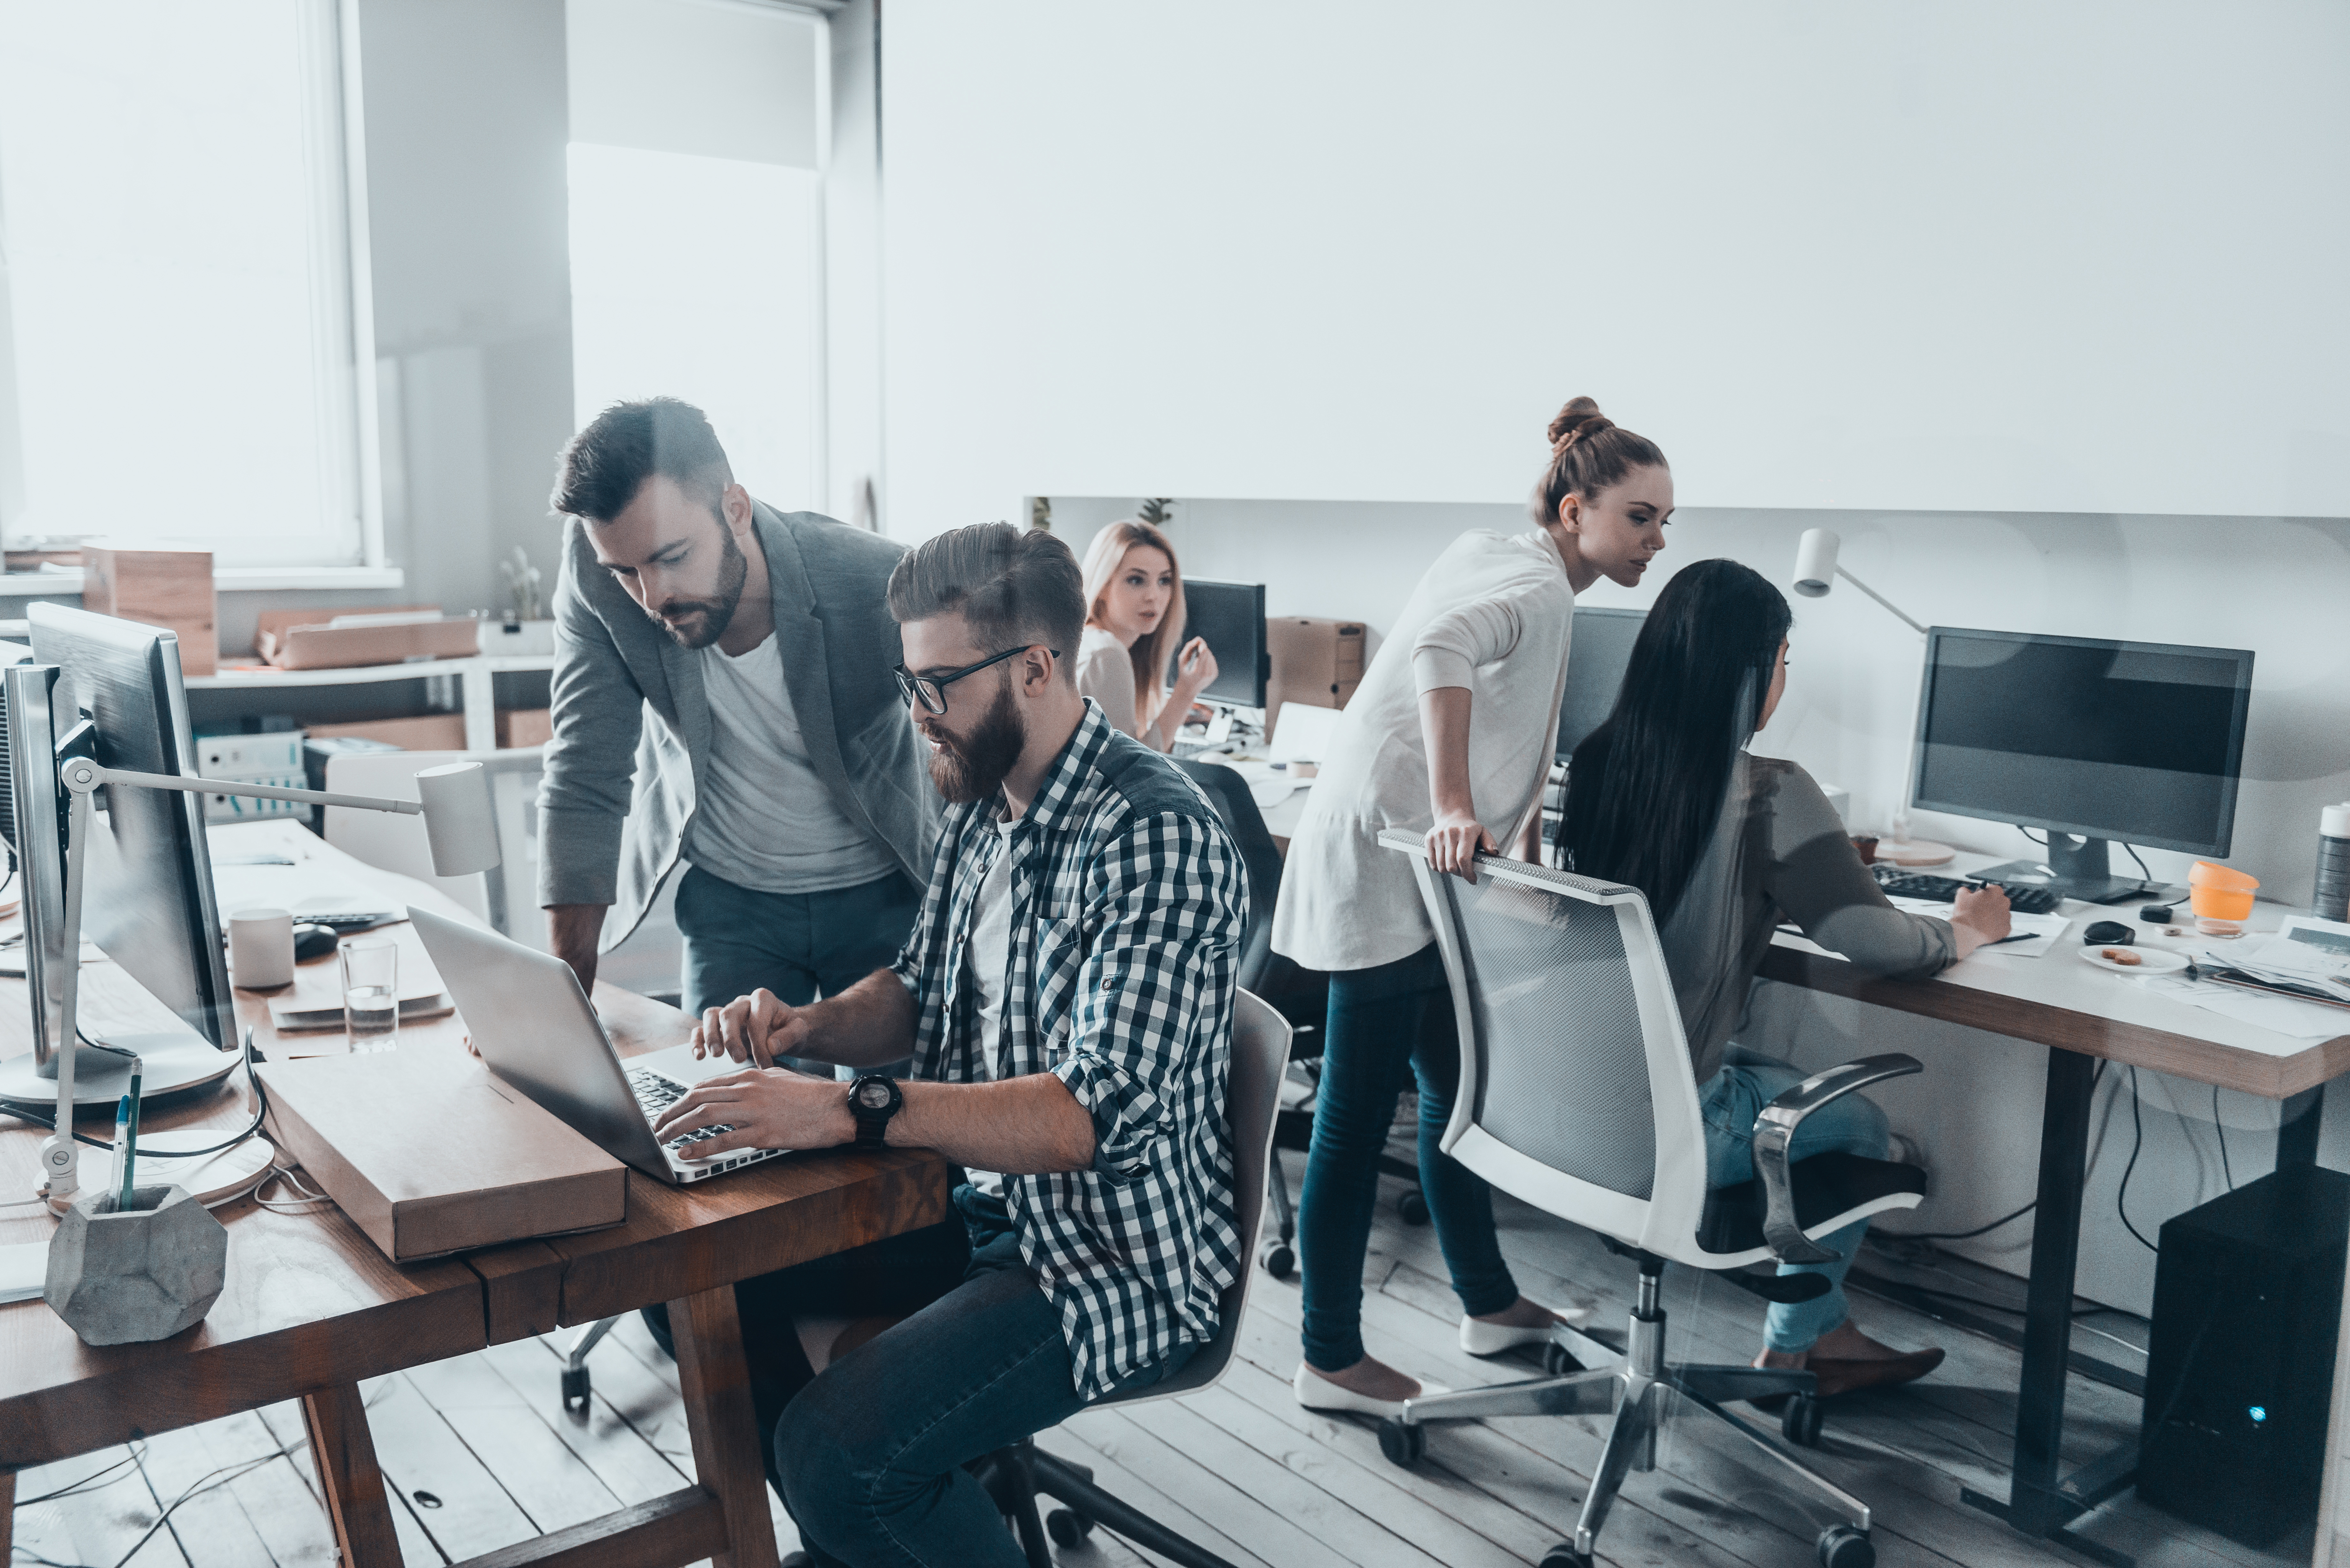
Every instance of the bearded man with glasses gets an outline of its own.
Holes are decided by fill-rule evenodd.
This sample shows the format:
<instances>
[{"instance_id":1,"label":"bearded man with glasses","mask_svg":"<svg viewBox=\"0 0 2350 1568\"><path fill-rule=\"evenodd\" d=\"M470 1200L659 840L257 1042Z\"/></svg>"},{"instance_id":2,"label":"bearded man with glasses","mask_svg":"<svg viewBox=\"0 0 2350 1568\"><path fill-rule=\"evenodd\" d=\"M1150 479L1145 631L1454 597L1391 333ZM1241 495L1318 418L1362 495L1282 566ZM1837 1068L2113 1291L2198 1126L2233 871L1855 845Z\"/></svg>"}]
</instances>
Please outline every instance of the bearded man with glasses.
<instances>
[{"instance_id":1,"label":"bearded man with glasses","mask_svg":"<svg viewBox=\"0 0 2350 1568\"><path fill-rule=\"evenodd\" d=\"M1118 731L1078 691L1062 650L1076 648L1086 607L1076 559L1055 537L1000 524L951 531L916 547L892 573L888 598L905 648L896 673L949 809L916 929L894 965L804 1007L762 991L730 1003L696 1033L697 1045L752 1065L703 1082L670 1110L660 1133L717 1123L733 1130L691 1147L702 1158L745 1147L927 1146L965 1168L950 1228L933 1228L736 1286L768 1469L819 1567L875 1563L1014 1567L1025 1559L966 1462L1056 1424L1106 1395L1161 1381L1217 1332L1221 1293L1244 1265L1225 1106L1237 957L1247 906L1242 860L1205 796L1170 761ZM800 1314L901 1318L813 1375L792 1324ZM864 1069L852 1085L770 1068L782 1056ZM908 1080L872 1071L911 1056Z\"/></svg>"}]
</instances>

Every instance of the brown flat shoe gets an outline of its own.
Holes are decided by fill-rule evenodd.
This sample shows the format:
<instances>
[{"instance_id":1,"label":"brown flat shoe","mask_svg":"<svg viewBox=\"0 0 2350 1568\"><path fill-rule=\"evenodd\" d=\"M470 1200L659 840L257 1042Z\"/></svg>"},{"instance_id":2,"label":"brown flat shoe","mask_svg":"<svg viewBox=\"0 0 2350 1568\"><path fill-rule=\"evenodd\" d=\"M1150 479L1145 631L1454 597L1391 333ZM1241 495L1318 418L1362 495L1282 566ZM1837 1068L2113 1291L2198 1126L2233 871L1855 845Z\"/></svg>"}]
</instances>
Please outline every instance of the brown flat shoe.
<instances>
[{"instance_id":1,"label":"brown flat shoe","mask_svg":"<svg viewBox=\"0 0 2350 1568\"><path fill-rule=\"evenodd\" d=\"M1944 1349L1932 1347L1896 1357L1856 1359L1811 1359L1805 1367L1815 1375L1817 1394L1824 1397L1866 1388L1892 1386L1914 1381L1934 1371L1945 1358Z\"/></svg>"}]
</instances>

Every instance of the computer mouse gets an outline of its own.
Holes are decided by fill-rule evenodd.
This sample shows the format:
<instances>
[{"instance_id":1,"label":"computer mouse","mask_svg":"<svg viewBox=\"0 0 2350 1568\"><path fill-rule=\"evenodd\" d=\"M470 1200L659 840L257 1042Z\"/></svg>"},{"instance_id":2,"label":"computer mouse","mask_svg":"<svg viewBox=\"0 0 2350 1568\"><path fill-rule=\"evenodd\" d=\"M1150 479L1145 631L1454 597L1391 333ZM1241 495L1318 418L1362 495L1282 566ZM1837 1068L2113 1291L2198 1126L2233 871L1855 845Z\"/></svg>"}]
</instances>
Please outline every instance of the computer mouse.
<instances>
[{"instance_id":1,"label":"computer mouse","mask_svg":"<svg viewBox=\"0 0 2350 1568\"><path fill-rule=\"evenodd\" d=\"M2134 929L2118 921L2102 920L2092 924L2083 932L2082 940L2086 945L2127 945L2135 942Z\"/></svg>"},{"instance_id":2,"label":"computer mouse","mask_svg":"<svg viewBox=\"0 0 2350 1568\"><path fill-rule=\"evenodd\" d=\"M339 936L332 927L305 921L293 927L296 961L308 961L332 954L336 950Z\"/></svg>"},{"instance_id":3,"label":"computer mouse","mask_svg":"<svg viewBox=\"0 0 2350 1568\"><path fill-rule=\"evenodd\" d=\"M2174 919L2174 907L2167 904L2151 904L2139 909L2137 918L2141 922L2158 926L2171 924Z\"/></svg>"}]
</instances>

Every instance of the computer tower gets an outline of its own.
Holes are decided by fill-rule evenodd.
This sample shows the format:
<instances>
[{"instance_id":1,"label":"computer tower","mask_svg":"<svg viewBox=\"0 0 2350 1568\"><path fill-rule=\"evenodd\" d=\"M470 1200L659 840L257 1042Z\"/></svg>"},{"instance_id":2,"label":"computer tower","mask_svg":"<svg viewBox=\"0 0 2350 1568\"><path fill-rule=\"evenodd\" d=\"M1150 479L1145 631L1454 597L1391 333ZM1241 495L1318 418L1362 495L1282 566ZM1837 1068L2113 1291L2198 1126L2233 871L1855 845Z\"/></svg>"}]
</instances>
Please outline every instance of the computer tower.
<instances>
[{"instance_id":1,"label":"computer tower","mask_svg":"<svg viewBox=\"0 0 2350 1568\"><path fill-rule=\"evenodd\" d=\"M2138 1497L2160 1509L2250 1546L2263 1547L2314 1518L2319 1499L2350 1225L2350 1175L2314 1167L2279 1170L2170 1220L2161 1227L2137 1484Z\"/></svg>"}]
</instances>

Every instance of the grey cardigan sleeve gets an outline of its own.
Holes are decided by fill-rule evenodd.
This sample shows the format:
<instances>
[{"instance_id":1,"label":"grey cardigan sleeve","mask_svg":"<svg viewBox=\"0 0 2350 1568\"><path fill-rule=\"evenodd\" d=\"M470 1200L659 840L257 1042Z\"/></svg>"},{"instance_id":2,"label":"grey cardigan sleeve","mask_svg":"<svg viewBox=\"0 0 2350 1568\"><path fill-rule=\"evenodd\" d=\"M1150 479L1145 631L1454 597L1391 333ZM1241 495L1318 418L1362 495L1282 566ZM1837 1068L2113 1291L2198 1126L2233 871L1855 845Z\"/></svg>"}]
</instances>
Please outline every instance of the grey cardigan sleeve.
<instances>
[{"instance_id":1,"label":"grey cardigan sleeve","mask_svg":"<svg viewBox=\"0 0 2350 1568\"><path fill-rule=\"evenodd\" d=\"M1780 764L1771 802L1765 888L1772 900L1814 940L1866 971L1894 978L1923 978L1950 966L1958 955L1950 922L1894 909L1862 863L1825 794L1807 773L1794 764Z\"/></svg>"},{"instance_id":2,"label":"grey cardigan sleeve","mask_svg":"<svg viewBox=\"0 0 2350 1568\"><path fill-rule=\"evenodd\" d=\"M575 542L567 536L553 604L556 652L551 684L552 738L546 746L540 794L541 858L538 891L540 905L609 905L615 901L624 821L632 799L635 754L642 726L643 694L607 628L582 594Z\"/></svg>"}]
</instances>

